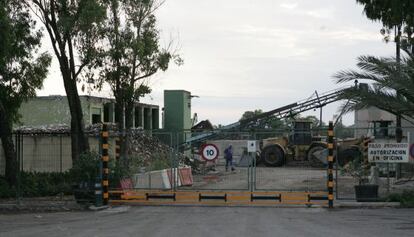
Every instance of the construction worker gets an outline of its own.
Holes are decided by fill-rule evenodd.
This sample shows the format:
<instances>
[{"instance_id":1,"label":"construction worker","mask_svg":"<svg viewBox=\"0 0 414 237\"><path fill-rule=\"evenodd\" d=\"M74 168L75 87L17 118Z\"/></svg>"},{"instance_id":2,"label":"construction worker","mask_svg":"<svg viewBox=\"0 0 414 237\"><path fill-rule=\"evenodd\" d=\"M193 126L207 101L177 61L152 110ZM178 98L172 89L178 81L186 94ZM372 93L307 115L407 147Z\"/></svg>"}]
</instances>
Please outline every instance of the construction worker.
<instances>
[{"instance_id":1,"label":"construction worker","mask_svg":"<svg viewBox=\"0 0 414 237\"><path fill-rule=\"evenodd\" d=\"M231 171L234 171L235 169L233 165L233 151L231 143L224 151L224 157L226 161L225 170L228 171L228 168L231 167Z\"/></svg>"}]
</instances>

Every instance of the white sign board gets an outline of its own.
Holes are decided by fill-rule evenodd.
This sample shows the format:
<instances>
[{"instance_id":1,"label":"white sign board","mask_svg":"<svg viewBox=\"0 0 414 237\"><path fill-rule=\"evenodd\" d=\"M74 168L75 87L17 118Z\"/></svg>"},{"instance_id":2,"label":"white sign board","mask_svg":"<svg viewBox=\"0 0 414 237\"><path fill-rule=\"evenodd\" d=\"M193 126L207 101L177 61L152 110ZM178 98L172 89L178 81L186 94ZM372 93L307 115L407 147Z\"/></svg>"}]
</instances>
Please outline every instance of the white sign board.
<instances>
[{"instance_id":1,"label":"white sign board","mask_svg":"<svg viewBox=\"0 0 414 237\"><path fill-rule=\"evenodd\" d=\"M407 143L369 143L368 146L368 158L369 162L390 163L408 163L409 161L409 144Z\"/></svg>"},{"instance_id":2,"label":"white sign board","mask_svg":"<svg viewBox=\"0 0 414 237\"><path fill-rule=\"evenodd\" d=\"M217 159L218 155L219 155L219 151L216 145L212 144L206 144L202 146L201 152L201 156L207 161L212 161L216 159Z\"/></svg>"},{"instance_id":3,"label":"white sign board","mask_svg":"<svg viewBox=\"0 0 414 237\"><path fill-rule=\"evenodd\" d=\"M248 140L250 141L247 141L247 151L249 152L253 152L255 153L257 151L256 146L256 141L252 140Z\"/></svg>"}]
</instances>

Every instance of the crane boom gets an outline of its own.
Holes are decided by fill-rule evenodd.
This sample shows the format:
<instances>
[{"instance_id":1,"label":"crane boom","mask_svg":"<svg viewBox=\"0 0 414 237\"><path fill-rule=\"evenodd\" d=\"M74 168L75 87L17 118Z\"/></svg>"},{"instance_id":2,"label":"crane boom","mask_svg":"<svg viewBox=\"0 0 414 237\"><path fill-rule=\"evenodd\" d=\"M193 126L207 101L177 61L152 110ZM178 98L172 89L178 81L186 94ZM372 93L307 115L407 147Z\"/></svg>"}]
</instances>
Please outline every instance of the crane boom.
<instances>
[{"instance_id":1,"label":"crane boom","mask_svg":"<svg viewBox=\"0 0 414 237\"><path fill-rule=\"evenodd\" d=\"M239 130L245 128L254 123L258 123L262 120L265 120L272 116L273 117L281 119L284 118L317 108L320 108L336 101L340 100L338 96L342 91L350 87L345 87L319 94L315 93L310 97L304 100L277 108L264 113L262 113L251 118L245 119L222 127L214 131L210 131L188 138L185 143L187 144L191 143L204 141L211 138L216 135L220 133L235 130Z\"/></svg>"}]
</instances>

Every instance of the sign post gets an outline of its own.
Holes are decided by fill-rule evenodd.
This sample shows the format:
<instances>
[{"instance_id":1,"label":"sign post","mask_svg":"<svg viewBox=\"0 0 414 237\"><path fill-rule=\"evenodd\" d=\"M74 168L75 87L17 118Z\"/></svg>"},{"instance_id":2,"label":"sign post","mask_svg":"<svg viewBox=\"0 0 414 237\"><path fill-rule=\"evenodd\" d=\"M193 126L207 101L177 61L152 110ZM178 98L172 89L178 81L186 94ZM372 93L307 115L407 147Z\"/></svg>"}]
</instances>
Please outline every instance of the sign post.
<instances>
[{"instance_id":1,"label":"sign post","mask_svg":"<svg viewBox=\"0 0 414 237\"><path fill-rule=\"evenodd\" d=\"M213 161L218 158L219 152L219 150L216 145L212 144L204 144L201 148L201 154L200 154L204 160L209 161Z\"/></svg>"},{"instance_id":2,"label":"sign post","mask_svg":"<svg viewBox=\"0 0 414 237\"><path fill-rule=\"evenodd\" d=\"M256 141L254 140L248 140L247 143L248 161L248 167L252 167L249 169L251 175L250 179L249 179L251 183L250 188L251 192L252 190L253 192L255 187L253 185L255 184L254 180L255 176L256 158L257 147L256 146ZM251 161L250 159L251 157Z\"/></svg>"},{"instance_id":3,"label":"sign post","mask_svg":"<svg viewBox=\"0 0 414 237\"><path fill-rule=\"evenodd\" d=\"M256 141L254 140L250 140L248 141L247 142L247 149L249 153L256 153L257 149L256 148Z\"/></svg>"}]
</instances>

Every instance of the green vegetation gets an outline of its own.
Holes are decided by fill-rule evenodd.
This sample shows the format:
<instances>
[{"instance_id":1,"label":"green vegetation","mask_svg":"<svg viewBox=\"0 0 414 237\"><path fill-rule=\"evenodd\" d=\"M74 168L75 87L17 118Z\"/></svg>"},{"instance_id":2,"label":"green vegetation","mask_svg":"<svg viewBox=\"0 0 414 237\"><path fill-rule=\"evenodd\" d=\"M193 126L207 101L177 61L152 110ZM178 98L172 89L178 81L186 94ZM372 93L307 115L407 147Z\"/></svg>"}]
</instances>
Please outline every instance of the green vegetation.
<instances>
[{"instance_id":1,"label":"green vegetation","mask_svg":"<svg viewBox=\"0 0 414 237\"><path fill-rule=\"evenodd\" d=\"M107 45L106 49L102 53L102 62L98 79L99 85L106 83L111 87L116 101L115 108L118 123L123 125L124 115L123 111L125 110L125 128L128 129L132 127L133 110L134 104L143 96L151 92L151 90L147 85L149 78L160 71L166 71L169 65L172 60L179 65L183 63L179 55L172 51L171 44L166 48L161 48L159 40L159 32L155 15L156 10L162 5L163 1L153 0L124 1L114 0L110 0L107 9L107 18L104 24L104 30L101 40L102 44Z\"/></svg>"},{"instance_id":2,"label":"green vegetation","mask_svg":"<svg viewBox=\"0 0 414 237\"><path fill-rule=\"evenodd\" d=\"M352 176L359 185L367 184L368 182L368 176L370 173L370 167L369 163L365 162L361 156L357 156L359 157L355 157L352 161L348 162L345 166L341 168L341 172L342 174L346 174Z\"/></svg>"},{"instance_id":3,"label":"green vegetation","mask_svg":"<svg viewBox=\"0 0 414 237\"><path fill-rule=\"evenodd\" d=\"M414 190L405 190L401 193L397 193L391 194L387 197L383 200L385 201L390 202L400 202L402 208L403 207L414 208Z\"/></svg>"},{"instance_id":4,"label":"green vegetation","mask_svg":"<svg viewBox=\"0 0 414 237\"><path fill-rule=\"evenodd\" d=\"M54 172L52 173L28 172L21 172L18 177L19 181L19 184L15 186L10 186L6 181L5 177L0 177L0 198L29 197L55 196L61 194L67 195L72 194L71 177L69 172L61 173Z\"/></svg>"},{"instance_id":5,"label":"green vegetation","mask_svg":"<svg viewBox=\"0 0 414 237\"><path fill-rule=\"evenodd\" d=\"M345 99L349 99L349 103L344 105L346 111L355 110L370 106L375 106L381 109L396 115L398 114L412 118L414 117L414 112L412 109L414 106L414 80L414 58L410 55L403 58L399 64L394 58L386 58L370 56L359 56L357 65L360 70L347 70L341 71L334 75L338 83L342 83L357 80L368 80L372 82L372 86L362 87L356 87L345 90L341 97ZM398 96L396 92L398 90Z\"/></svg>"},{"instance_id":6,"label":"green vegetation","mask_svg":"<svg viewBox=\"0 0 414 237\"><path fill-rule=\"evenodd\" d=\"M41 45L41 40L42 36L41 32L35 29L36 25L27 9L24 8L24 4L18 0L5 0L0 2L0 96L0 135L6 160L6 179L11 186L16 185L17 179L16 174L17 164L14 146L11 133L13 123L18 122L19 115L18 110L21 104L27 99L35 96L36 90L42 87L43 81L47 74L49 66L51 62L51 57L46 53L38 54L37 51Z\"/></svg>"},{"instance_id":7,"label":"green vegetation","mask_svg":"<svg viewBox=\"0 0 414 237\"><path fill-rule=\"evenodd\" d=\"M380 33L384 35L384 39L387 43L392 39L395 43L396 47L396 57L394 61L396 62L396 70L394 69L391 73L398 72L397 77L403 76L400 70L401 56L401 49L405 51L408 55L412 56L414 48L413 33L414 35L414 6L411 0L357 0L358 3L364 6L364 12L368 18L374 21L379 21L384 25ZM402 142L402 135L401 122L402 116L401 111L397 111L396 116L396 142ZM407 97L403 95L400 99L400 91L396 88L388 87L388 89L395 89L395 97L401 101ZM394 38L390 37L394 31ZM379 101L383 97L377 97Z\"/></svg>"},{"instance_id":8,"label":"green vegetation","mask_svg":"<svg viewBox=\"0 0 414 237\"><path fill-rule=\"evenodd\" d=\"M99 167L101 162L100 156L98 153L94 152L87 152L89 153L81 154L80 156L76 163L73 166L71 170L70 168L70 175L72 179L72 182L78 184L84 182L89 183L93 183L95 182L97 177L100 175L100 171Z\"/></svg>"},{"instance_id":9,"label":"green vegetation","mask_svg":"<svg viewBox=\"0 0 414 237\"><path fill-rule=\"evenodd\" d=\"M102 32L102 23L105 18L105 8L104 1L96 0L74 0L70 1L54 0L24 0L23 2L33 11L43 25L52 44L54 55L58 60L63 81L70 110L72 139L71 142L72 156L73 164L78 159L79 155L89 150L89 144L84 132L84 126L83 115L77 85L82 79L87 80L89 77L85 69L90 68L94 68L100 61L99 53L102 49L102 45L98 44L98 40L101 36Z\"/></svg>"}]
</instances>

